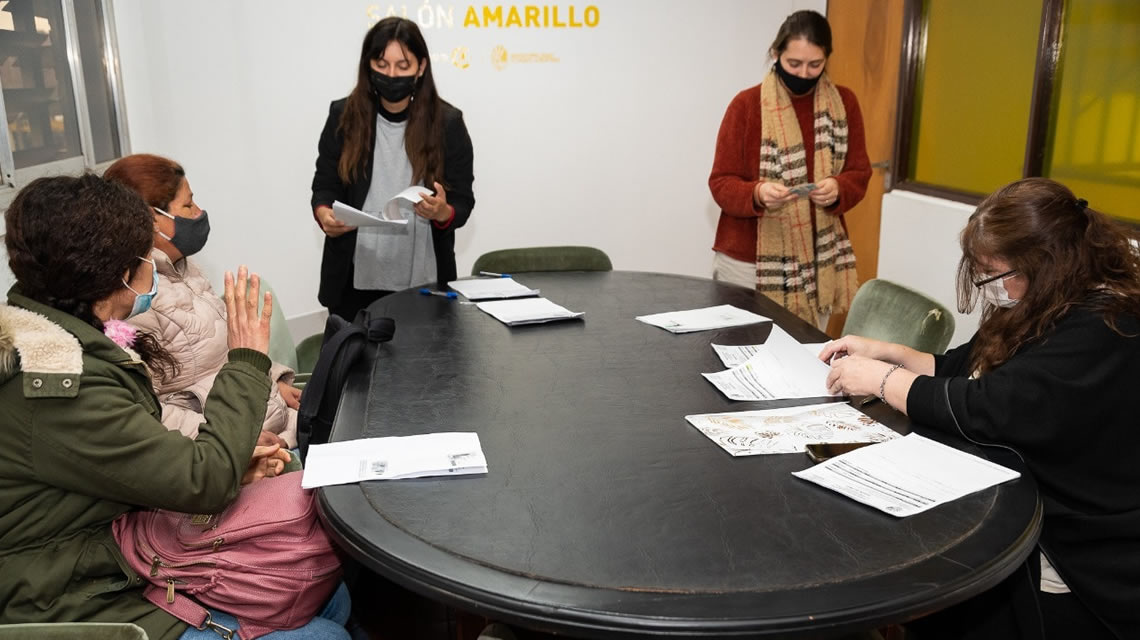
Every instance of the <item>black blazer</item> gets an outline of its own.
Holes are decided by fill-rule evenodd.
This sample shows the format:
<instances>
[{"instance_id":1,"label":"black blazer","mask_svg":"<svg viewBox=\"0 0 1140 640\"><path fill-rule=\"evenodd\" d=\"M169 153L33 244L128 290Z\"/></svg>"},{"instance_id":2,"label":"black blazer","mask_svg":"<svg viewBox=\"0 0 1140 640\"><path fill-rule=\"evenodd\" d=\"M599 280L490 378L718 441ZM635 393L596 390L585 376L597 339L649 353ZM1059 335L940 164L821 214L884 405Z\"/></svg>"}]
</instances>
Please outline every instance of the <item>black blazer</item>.
<instances>
[{"instance_id":1,"label":"black blazer","mask_svg":"<svg viewBox=\"0 0 1140 640\"><path fill-rule=\"evenodd\" d=\"M445 141L444 175L441 181L446 191L448 204L455 208L455 218L446 230L432 225L432 234L440 288L457 277L454 249L454 230L466 224L475 203L473 188L473 147L461 111L444 101L442 107ZM344 141L343 133L338 130L346 99L331 102L327 120L319 140L315 173L313 178L311 204L314 209L319 205L330 206L336 200L357 208L362 206L369 190L373 169L372 162L376 128L365 155L365 166L360 179L350 183L343 183L336 171ZM332 307L339 303L343 291L353 280L355 266L353 262L357 232L353 230L336 238L325 236L318 299L323 306Z\"/></svg>"}]
</instances>

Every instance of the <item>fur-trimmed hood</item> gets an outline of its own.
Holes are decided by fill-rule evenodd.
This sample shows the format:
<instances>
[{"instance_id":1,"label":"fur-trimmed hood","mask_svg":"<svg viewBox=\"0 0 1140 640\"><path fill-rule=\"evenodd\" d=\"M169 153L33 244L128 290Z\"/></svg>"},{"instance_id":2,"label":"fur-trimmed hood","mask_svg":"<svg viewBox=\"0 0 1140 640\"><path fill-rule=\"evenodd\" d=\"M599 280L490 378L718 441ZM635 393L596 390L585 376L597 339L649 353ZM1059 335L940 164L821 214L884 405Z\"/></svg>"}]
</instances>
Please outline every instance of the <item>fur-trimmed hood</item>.
<instances>
[{"instance_id":1,"label":"fur-trimmed hood","mask_svg":"<svg viewBox=\"0 0 1140 640\"><path fill-rule=\"evenodd\" d=\"M0 380L6 379L21 371L40 374L60 374L79 377L83 369L82 356L83 352L80 342L70 333L44 316L22 308L0 304Z\"/></svg>"}]
</instances>

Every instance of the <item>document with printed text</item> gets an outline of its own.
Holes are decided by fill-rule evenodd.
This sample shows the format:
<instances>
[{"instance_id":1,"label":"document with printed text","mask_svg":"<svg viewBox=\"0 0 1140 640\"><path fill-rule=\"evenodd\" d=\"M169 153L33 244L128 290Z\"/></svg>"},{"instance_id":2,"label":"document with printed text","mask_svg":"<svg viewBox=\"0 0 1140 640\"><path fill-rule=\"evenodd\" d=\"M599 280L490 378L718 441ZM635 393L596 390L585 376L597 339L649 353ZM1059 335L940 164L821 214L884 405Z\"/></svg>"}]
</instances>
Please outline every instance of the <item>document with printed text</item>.
<instances>
[{"instance_id":1,"label":"document with printed text","mask_svg":"<svg viewBox=\"0 0 1140 640\"><path fill-rule=\"evenodd\" d=\"M764 345L720 345L715 343L710 345L726 367L734 367L744 363L751 357L764 349ZM802 343L801 346L806 349L809 353L818 358L819 354L830 341L821 343Z\"/></svg>"},{"instance_id":2,"label":"document with printed text","mask_svg":"<svg viewBox=\"0 0 1140 640\"><path fill-rule=\"evenodd\" d=\"M303 472L302 487L307 489L323 486L354 483L369 480L383 480L487 473L487 464L476 432L443 432L412 436L371 438L326 444L312 445L309 449Z\"/></svg>"},{"instance_id":3,"label":"document with printed text","mask_svg":"<svg viewBox=\"0 0 1140 640\"><path fill-rule=\"evenodd\" d=\"M407 225L408 220L402 217L388 218L379 213L374 214L365 212L338 201L335 201L332 206L335 218L345 224L358 227L379 226L398 226L402 227Z\"/></svg>"},{"instance_id":4,"label":"document with printed text","mask_svg":"<svg viewBox=\"0 0 1140 640\"><path fill-rule=\"evenodd\" d=\"M539 290L527 287L508 277L497 277L493 278L476 278L459 280L448 282L449 287L471 300L504 299L534 296L540 295Z\"/></svg>"},{"instance_id":5,"label":"document with printed text","mask_svg":"<svg viewBox=\"0 0 1140 640\"><path fill-rule=\"evenodd\" d=\"M742 401L754 401L778 399L821 397L835 397L827 390L826 379L831 367L821 361L777 325L773 325L768 340L743 363L721 372L701 374L730 399Z\"/></svg>"},{"instance_id":6,"label":"document with printed text","mask_svg":"<svg viewBox=\"0 0 1140 640\"><path fill-rule=\"evenodd\" d=\"M584 312L574 312L541 297L507 300L501 300L476 303L477 307L503 323L512 326L541 323L579 318L583 316Z\"/></svg>"},{"instance_id":7,"label":"document with printed text","mask_svg":"<svg viewBox=\"0 0 1140 640\"><path fill-rule=\"evenodd\" d=\"M815 483L894 516L901 517L917 514L964 496L1021 477L1018 472L913 433L904 437L851 451L799 472L793 472L794 476Z\"/></svg>"},{"instance_id":8,"label":"document with printed text","mask_svg":"<svg viewBox=\"0 0 1140 640\"><path fill-rule=\"evenodd\" d=\"M635 318L642 322L665 329L673 333L684 333L741 326L767 321L771 319L728 304L712 307L639 316Z\"/></svg>"}]
</instances>

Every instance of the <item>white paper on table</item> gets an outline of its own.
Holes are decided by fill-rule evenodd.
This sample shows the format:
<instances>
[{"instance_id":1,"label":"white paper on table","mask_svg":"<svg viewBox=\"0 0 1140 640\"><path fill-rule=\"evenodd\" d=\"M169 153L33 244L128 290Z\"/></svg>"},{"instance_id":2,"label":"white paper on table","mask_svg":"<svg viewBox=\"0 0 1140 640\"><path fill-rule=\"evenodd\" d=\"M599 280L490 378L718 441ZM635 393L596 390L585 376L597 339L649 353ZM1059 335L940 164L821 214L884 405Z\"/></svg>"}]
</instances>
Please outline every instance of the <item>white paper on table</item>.
<instances>
[{"instance_id":1,"label":"white paper on table","mask_svg":"<svg viewBox=\"0 0 1140 640\"><path fill-rule=\"evenodd\" d=\"M533 296L539 295L539 290L529 288L508 277L496 277L494 278L481 278L458 280L449 282L448 286L463 295L470 300L503 299Z\"/></svg>"},{"instance_id":2,"label":"white paper on table","mask_svg":"<svg viewBox=\"0 0 1140 640\"><path fill-rule=\"evenodd\" d=\"M334 201L332 207L335 217L342 223L353 226L398 226L402 227L407 225L408 220L400 216L393 218L388 218L383 214L374 214L365 212L338 201Z\"/></svg>"},{"instance_id":3,"label":"white paper on table","mask_svg":"<svg viewBox=\"0 0 1140 640\"><path fill-rule=\"evenodd\" d=\"M500 321L510 326L540 323L577 318L583 316L584 312L573 312L542 297L480 302L476 304L478 308Z\"/></svg>"},{"instance_id":4,"label":"white paper on table","mask_svg":"<svg viewBox=\"0 0 1140 640\"><path fill-rule=\"evenodd\" d=\"M434 196L434 190L418 185L413 185L394 195L384 204L384 217L388 220L394 221L401 220L405 223L408 222L400 210L400 205L401 201L408 203L413 205L422 201L421 193L427 193Z\"/></svg>"},{"instance_id":5,"label":"white paper on table","mask_svg":"<svg viewBox=\"0 0 1140 640\"><path fill-rule=\"evenodd\" d=\"M820 397L836 397L827 390L826 380L830 367L814 356L775 323L762 349L758 349L745 363L721 372L701 374L730 399L744 401Z\"/></svg>"},{"instance_id":6,"label":"white paper on table","mask_svg":"<svg viewBox=\"0 0 1140 640\"><path fill-rule=\"evenodd\" d=\"M642 322L665 329L673 333L683 333L748 325L771 320L769 318L726 304L712 307L639 316L635 318Z\"/></svg>"},{"instance_id":7,"label":"white paper on table","mask_svg":"<svg viewBox=\"0 0 1140 640\"><path fill-rule=\"evenodd\" d=\"M367 480L380 480L487 473L487 464L476 432L443 432L412 436L371 438L310 446L303 471L302 487L307 489L323 486L354 483Z\"/></svg>"},{"instance_id":8,"label":"white paper on table","mask_svg":"<svg viewBox=\"0 0 1140 640\"><path fill-rule=\"evenodd\" d=\"M742 364L755 354L764 349L764 345L721 345L713 343L712 347L725 366L729 368ZM831 342L830 341L822 343L801 343L802 347L806 349L812 356L817 358L823 347Z\"/></svg>"},{"instance_id":9,"label":"white paper on table","mask_svg":"<svg viewBox=\"0 0 1140 640\"><path fill-rule=\"evenodd\" d=\"M845 402L750 411L689 415L686 420L732 456L797 453L803 454L805 445L823 442L880 442L900 437L898 433L865 415Z\"/></svg>"},{"instance_id":10,"label":"white paper on table","mask_svg":"<svg viewBox=\"0 0 1140 640\"><path fill-rule=\"evenodd\" d=\"M792 475L820 485L889 514L900 517L916 514L961 497L1019 477L1020 473L913 433L904 437L849 452Z\"/></svg>"}]
</instances>

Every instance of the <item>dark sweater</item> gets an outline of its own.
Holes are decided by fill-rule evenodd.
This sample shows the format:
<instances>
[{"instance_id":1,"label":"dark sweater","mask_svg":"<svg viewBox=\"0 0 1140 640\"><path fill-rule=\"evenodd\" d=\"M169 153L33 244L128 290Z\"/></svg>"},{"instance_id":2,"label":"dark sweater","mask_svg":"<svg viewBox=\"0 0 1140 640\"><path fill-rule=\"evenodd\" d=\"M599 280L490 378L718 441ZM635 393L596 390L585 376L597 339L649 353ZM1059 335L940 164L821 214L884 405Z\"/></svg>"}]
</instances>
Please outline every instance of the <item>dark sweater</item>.
<instances>
[{"instance_id":1,"label":"dark sweater","mask_svg":"<svg viewBox=\"0 0 1140 640\"><path fill-rule=\"evenodd\" d=\"M473 153L472 144L460 110L445 102L443 108L444 142L444 174L440 181L447 191L447 202L456 212L450 223L444 226L433 224L433 242L440 288L457 277L454 249L454 230L465 225L475 204L473 189ZM358 180L351 183L343 183L336 171L344 141L343 133L337 130L345 104L345 98L331 103L328 117L320 138L313 182L311 204L314 210L319 206L331 206L334 199L359 209L367 196L374 169L372 163L375 132L364 157L366 163ZM325 237L318 297L322 305L332 308L338 305L343 291L353 283L355 265L353 261L357 234L354 230L337 237ZM398 117L387 114L389 120L398 121Z\"/></svg>"},{"instance_id":2,"label":"dark sweater","mask_svg":"<svg viewBox=\"0 0 1140 640\"><path fill-rule=\"evenodd\" d=\"M1140 423L1133 401L1140 372L1140 320L1130 315L1120 319L1118 326L1126 335L1111 330L1100 313L1081 307L1066 314L1046 337L1020 349L1009 361L977 379L970 379L969 355L975 340L935 358L935 377L919 376L912 385L907 400L907 410L914 422L957 434L954 417L966 436L979 442L1006 444L1019 452L1038 483L1045 515L1040 547L1073 593L1122 638L1140 638Z\"/></svg>"},{"instance_id":3,"label":"dark sweater","mask_svg":"<svg viewBox=\"0 0 1140 640\"><path fill-rule=\"evenodd\" d=\"M719 131L709 185L714 199L721 208L713 249L739 261L755 262L757 246L757 219L765 210L754 207L753 192L759 181L759 163L762 132L760 101L761 84L739 93L729 105ZM848 133L848 150L844 166L836 178L839 184L839 197L836 204L825 209L828 213L839 215L851 209L863 199L872 172L866 149L863 121L857 99L850 89L839 85L838 89L847 113ZM806 150L814 149L815 135L813 123L814 92L803 96L793 96L792 101ZM807 176L814 176L814 153L809 151L806 155Z\"/></svg>"}]
</instances>

